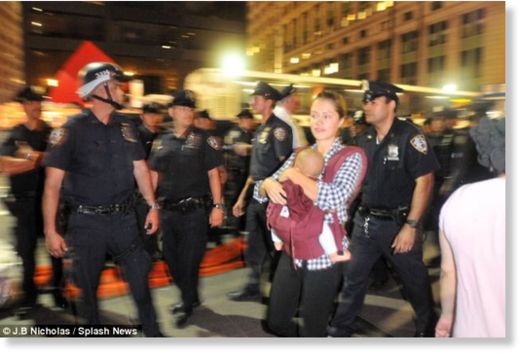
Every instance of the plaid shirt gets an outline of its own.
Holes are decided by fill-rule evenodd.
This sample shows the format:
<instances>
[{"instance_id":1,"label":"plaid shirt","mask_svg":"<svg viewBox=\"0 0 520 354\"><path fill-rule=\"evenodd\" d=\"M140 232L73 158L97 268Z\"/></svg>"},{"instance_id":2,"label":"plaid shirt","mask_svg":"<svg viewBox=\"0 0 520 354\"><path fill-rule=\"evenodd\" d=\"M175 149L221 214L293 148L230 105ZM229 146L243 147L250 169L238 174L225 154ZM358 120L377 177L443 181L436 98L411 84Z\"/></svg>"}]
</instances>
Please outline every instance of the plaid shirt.
<instances>
[{"instance_id":1,"label":"plaid shirt","mask_svg":"<svg viewBox=\"0 0 520 354\"><path fill-rule=\"evenodd\" d=\"M317 199L314 205L323 210L336 210L340 223L345 223L348 218L348 208L347 201L354 191L357 182L360 177L362 162L362 156L358 153L354 153L345 160L341 167L337 172L331 184L323 182L323 172L318 179L318 194ZM333 264L325 252L322 256L306 261L294 259L294 262L297 267L301 267L305 265L308 270L318 270L330 268ZM323 159L326 167L331 157L344 147L338 137ZM293 165L296 154L294 152L287 160L270 178L277 180L284 171ZM259 196L259 187L262 181L256 181L254 189L254 198L261 203L267 202L269 198ZM325 222L331 224L333 221L333 216L330 212L325 214ZM345 236L343 240L344 248L348 247L348 241ZM317 145L315 144L310 148L317 149Z\"/></svg>"}]
</instances>

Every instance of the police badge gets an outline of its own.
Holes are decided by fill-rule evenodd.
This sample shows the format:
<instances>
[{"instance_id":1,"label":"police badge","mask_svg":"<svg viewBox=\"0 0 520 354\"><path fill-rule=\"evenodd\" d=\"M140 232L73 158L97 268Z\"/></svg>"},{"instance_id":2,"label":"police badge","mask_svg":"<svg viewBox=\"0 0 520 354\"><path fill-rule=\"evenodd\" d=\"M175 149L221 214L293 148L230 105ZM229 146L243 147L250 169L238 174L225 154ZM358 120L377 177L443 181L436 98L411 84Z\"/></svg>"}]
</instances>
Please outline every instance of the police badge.
<instances>
[{"instance_id":1,"label":"police badge","mask_svg":"<svg viewBox=\"0 0 520 354\"><path fill-rule=\"evenodd\" d=\"M410 140L411 145L415 148L415 149L423 154L427 154L428 148L426 139L423 134L419 134L415 136Z\"/></svg>"},{"instance_id":2,"label":"police badge","mask_svg":"<svg viewBox=\"0 0 520 354\"><path fill-rule=\"evenodd\" d=\"M137 138L135 135L134 131L130 125L131 124L125 123L121 123L121 129L123 137L126 141L134 143L137 142Z\"/></svg>"},{"instance_id":3,"label":"police badge","mask_svg":"<svg viewBox=\"0 0 520 354\"><path fill-rule=\"evenodd\" d=\"M215 150L220 150L221 148L221 147L217 140L214 136L209 136L207 139L207 141L208 145L212 147Z\"/></svg>"},{"instance_id":4,"label":"police badge","mask_svg":"<svg viewBox=\"0 0 520 354\"><path fill-rule=\"evenodd\" d=\"M388 147L388 151L387 160L390 161L399 161L399 150L397 145L393 144L389 144Z\"/></svg>"},{"instance_id":5,"label":"police badge","mask_svg":"<svg viewBox=\"0 0 520 354\"><path fill-rule=\"evenodd\" d=\"M51 146L56 146L60 145L65 141L66 135L67 132L65 128L55 128L57 129L53 129L49 137L49 142Z\"/></svg>"}]
</instances>

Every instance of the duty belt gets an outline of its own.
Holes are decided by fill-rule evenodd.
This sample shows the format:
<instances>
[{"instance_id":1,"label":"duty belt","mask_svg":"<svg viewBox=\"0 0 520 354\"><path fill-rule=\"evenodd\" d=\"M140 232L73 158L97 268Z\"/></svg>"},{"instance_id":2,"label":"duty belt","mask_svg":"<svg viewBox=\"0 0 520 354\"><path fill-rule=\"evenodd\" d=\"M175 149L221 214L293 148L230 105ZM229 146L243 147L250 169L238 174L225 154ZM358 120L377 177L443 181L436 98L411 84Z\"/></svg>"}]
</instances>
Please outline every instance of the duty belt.
<instances>
[{"instance_id":1,"label":"duty belt","mask_svg":"<svg viewBox=\"0 0 520 354\"><path fill-rule=\"evenodd\" d=\"M201 207L209 207L210 198L206 197L188 197L175 201L173 201L166 199L159 201L163 209L173 211L188 212Z\"/></svg>"},{"instance_id":2,"label":"duty belt","mask_svg":"<svg viewBox=\"0 0 520 354\"><path fill-rule=\"evenodd\" d=\"M134 206L133 199L123 203L118 204L104 205L93 206L89 205L76 205L72 206L71 210L78 213L82 214L91 215L114 215L119 214L123 215L128 213L133 210Z\"/></svg>"},{"instance_id":3,"label":"duty belt","mask_svg":"<svg viewBox=\"0 0 520 354\"><path fill-rule=\"evenodd\" d=\"M392 219L399 223L404 223L409 211L409 207L400 207L393 209L369 208L364 206L360 206L358 210L363 217L372 216L376 218L385 219Z\"/></svg>"}]
</instances>

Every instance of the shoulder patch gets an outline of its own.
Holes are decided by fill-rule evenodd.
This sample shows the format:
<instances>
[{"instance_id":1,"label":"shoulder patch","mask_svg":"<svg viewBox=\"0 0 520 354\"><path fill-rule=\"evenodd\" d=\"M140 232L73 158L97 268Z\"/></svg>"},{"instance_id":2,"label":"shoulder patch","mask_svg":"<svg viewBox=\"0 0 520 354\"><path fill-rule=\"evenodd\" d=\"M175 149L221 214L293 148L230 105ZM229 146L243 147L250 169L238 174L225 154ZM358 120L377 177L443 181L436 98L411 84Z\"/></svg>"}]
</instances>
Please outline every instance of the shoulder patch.
<instances>
[{"instance_id":1,"label":"shoulder patch","mask_svg":"<svg viewBox=\"0 0 520 354\"><path fill-rule=\"evenodd\" d=\"M215 150L220 150L221 148L220 144L214 136L209 136L207 139L207 143Z\"/></svg>"},{"instance_id":2,"label":"shoulder patch","mask_svg":"<svg viewBox=\"0 0 520 354\"><path fill-rule=\"evenodd\" d=\"M128 123L121 123L121 129L123 137L126 141L134 143L137 142L137 138L134 129L132 129L132 126Z\"/></svg>"},{"instance_id":3,"label":"shoulder patch","mask_svg":"<svg viewBox=\"0 0 520 354\"><path fill-rule=\"evenodd\" d=\"M275 129L273 133L274 133L275 138L279 141L283 141L286 139L287 135L287 133L285 129L281 127L279 127Z\"/></svg>"},{"instance_id":4,"label":"shoulder patch","mask_svg":"<svg viewBox=\"0 0 520 354\"><path fill-rule=\"evenodd\" d=\"M415 149L425 155L428 151L428 147L426 139L424 135L420 134L418 134L413 137L410 141L411 144Z\"/></svg>"},{"instance_id":5,"label":"shoulder patch","mask_svg":"<svg viewBox=\"0 0 520 354\"><path fill-rule=\"evenodd\" d=\"M49 142L51 146L58 146L62 144L65 140L67 135L67 130L64 128L56 128L54 129L53 129L49 136Z\"/></svg>"}]
</instances>

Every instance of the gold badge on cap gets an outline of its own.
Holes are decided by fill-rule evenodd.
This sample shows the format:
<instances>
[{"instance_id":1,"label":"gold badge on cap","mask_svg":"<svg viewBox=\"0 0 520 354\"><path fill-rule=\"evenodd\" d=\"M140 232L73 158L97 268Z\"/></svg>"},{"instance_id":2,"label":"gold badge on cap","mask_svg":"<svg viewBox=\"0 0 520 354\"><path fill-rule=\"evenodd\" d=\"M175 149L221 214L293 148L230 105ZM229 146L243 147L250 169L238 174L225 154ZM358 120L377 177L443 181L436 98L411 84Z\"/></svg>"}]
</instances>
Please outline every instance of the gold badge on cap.
<instances>
[{"instance_id":1,"label":"gold badge on cap","mask_svg":"<svg viewBox=\"0 0 520 354\"><path fill-rule=\"evenodd\" d=\"M49 137L49 142L51 146L56 146L60 145L65 141L67 133L67 130L64 128L55 128L57 129L53 129Z\"/></svg>"},{"instance_id":2,"label":"gold badge on cap","mask_svg":"<svg viewBox=\"0 0 520 354\"><path fill-rule=\"evenodd\" d=\"M276 139L280 141L284 141L286 139L287 135L287 134L284 128L279 127L274 130L274 135Z\"/></svg>"},{"instance_id":3,"label":"gold badge on cap","mask_svg":"<svg viewBox=\"0 0 520 354\"><path fill-rule=\"evenodd\" d=\"M131 124L125 123L121 123L121 129L123 137L126 141L135 143L136 141L137 143L137 138L134 132L134 131L130 125Z\"/></svg>"},{"instance_id":4,"label":"gold badge on cap","mask_svg":"<svg viewBox=\"0 0 520 354\"><path fill-rule=\"evenodd\" d=\"M421 134L419 134L415 136L410 140L411 145L415 148L415 149L423 154L427 154L428 148L427 142L425 137Z\"/></svg>"}]
</instances>

